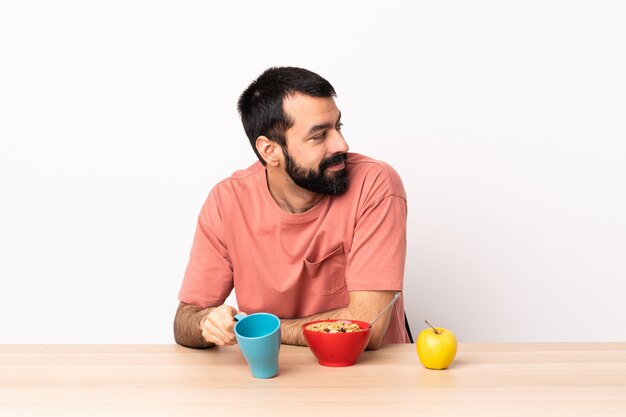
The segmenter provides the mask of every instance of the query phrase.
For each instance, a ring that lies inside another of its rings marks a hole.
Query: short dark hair
[[[263,72],[258,78],[249,85],[239,98],[237,106],[245,132],[257,156],[262,164],[266,164],[256,148],[256,139],[260,136],[265,136],[269,139],[275,141],[282,147],[286,147],[285,132],[295,123],[284,113],[283,102],[285,98],[296,93],[301,93],[316,97],[335,97],[336,93],[332,85],[322,77],[315,73],[302,68],[292,67],[271,67]]]

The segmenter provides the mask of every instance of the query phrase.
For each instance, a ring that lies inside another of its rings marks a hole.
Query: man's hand
[[[237,311],[235,308],[225,305],[204,308],[191,304],[180,302],[174,321],[174,334],[176,342],[183,346],[194,348],[207,348],[216,345],[226,345],[235,343],[234,328],[234,315],[238,313],[245,314]]]
[[[222,305],[211,310],[201,322],[202,335],[205,341],[219,346],[232,345],[236,343],[236,339],[234,331],[234,324],[235,326],[234,316],[239,313],[235,308],[227,305]]]

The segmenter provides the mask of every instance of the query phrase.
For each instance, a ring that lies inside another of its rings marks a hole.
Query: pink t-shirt
[[[179,295],[179,301],[203,307],[222,305],[234,287],[239,310],[248,313],[269,312],[286,319],[303,317],[347,306],[349,301],[348,292],[355,290],[402,290],[406,251],[406,196],[400,177],[389,165],[358,154],[348,153],[347,164],[349,183],[348,190],[341,196],[326,196],[315,206],[302,214],[291,214],[280,209],[268,190],[264,165],[258,162],[222,181],[213,188],[201,210],[187,268]],[[389,329],[382,343],[409,343],[404,324],[404,309],[401,297],[394,307]]]

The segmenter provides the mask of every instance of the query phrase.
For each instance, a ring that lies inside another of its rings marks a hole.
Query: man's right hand
[[[211,310],[201,322],[202,335],[205,341],[219,346],[232,345],[236,343],[236,339],[234,331],[234,324],[235,326],[234,316],[239,313],[242,314],[246,314],[237,311],[234,307],[226,305],[221,305]]]

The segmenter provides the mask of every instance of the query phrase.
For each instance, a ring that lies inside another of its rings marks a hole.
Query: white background
[[[624,294],[626,239],[626,24],[626,4],[618,1],[416,1],[251,1],[247,2],[165,1],[17,1],[0,2],[0,343],[173,343],[172,321],[198,211],[213,184],[255,160],[236,113],[236,100],[243,89],[268,66],[296,65],[318,72],[335,86],[350,149],[389,162],[401,174],[409,197],[409,242],[405,284],[407,311],[415,335],[425,320],[453,330],[462,342],[541,341],[626,341]]]

